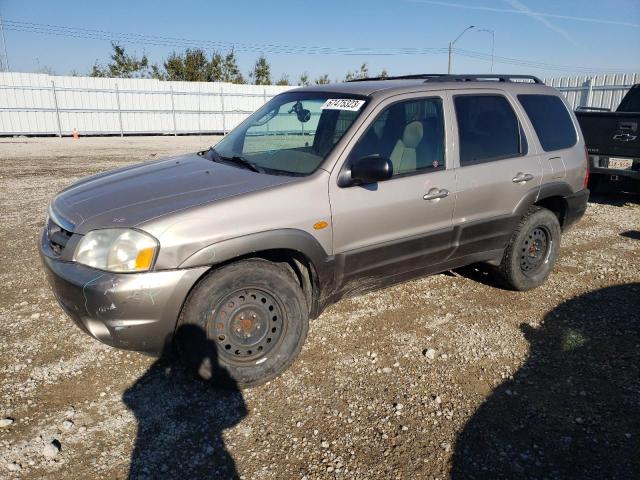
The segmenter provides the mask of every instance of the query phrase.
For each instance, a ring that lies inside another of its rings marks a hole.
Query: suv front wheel
[[[547,209],[535,206],[530,209],[522,219],[514,232],[506,249],[499,270],[501,276],[509,288],[520,291],[530,290],[541,285],[547,278],[552,270],[559,253],[561,236],[561,229],[558,219],[554,213]]]
[[[285,266],[261,259],[249,259],[234,263],[213,271],[201,280],[189,295],[182,312],[176,334],[177,347],[181,357],[205,379],[220,385],[244,387],[259,385],[272,379],[289,367],[302,348],[308,329],[308,308],[303,291],[291,272]]]

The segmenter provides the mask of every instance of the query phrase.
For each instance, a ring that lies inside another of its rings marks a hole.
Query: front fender
[[[226,240],[209,245],[194,253],[180,264],[178,268],[190,268],[202,266],[211,266],[241,257],[264,251],[280,249],[292,250],[301,254],[309,260],[317,274],[321,285],[331,283],[333,276],[330,267],[332,259],[317,240],[310,234],[302,230],[286,228],[255,233]]]

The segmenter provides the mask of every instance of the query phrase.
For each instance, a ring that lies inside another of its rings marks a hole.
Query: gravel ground
[[[470,268],[426,278],[339,302],[314,321],[301,356],[286,373],[269,384],[243,392],[221,392],[195,379],[171,358],[155,359],[106,347],[79,331],[55,303],[40,266],[36,246],[50,196],[77,178],[137,161],[208,147],[211,137],[150,137],[79,139],[0,139],[0,190],[2,201],[0,293],[0,478],[127,478],[219,478],[274,479],[297,478],[640,478],[640,204],[637,196],[619,196],[593,199],[582,222],[564,236],[560,259],[550,280],[538,290],[519,294],[495,288],[486,269]]]

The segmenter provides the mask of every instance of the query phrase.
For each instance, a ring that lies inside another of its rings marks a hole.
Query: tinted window
[[[576,144],[577,140],[576,132],[572,121],[570,115],[561,99],[555,96],[547,95],[518,95],[518,99],[524,108],[531,122],[543,148],[546,151],[558,150],[570,147]]]
[[[519,122],[514,112],[506,98],[496,95],[462,95],[454,97],[454,101],[459,133],[460,163],[462,166],[521,155],[525,150]]]
[[[444,145],[444,125],[442,105],[442,100],[432,98],[399,102],[392,105],[382,112],[362,136],[350,155],[349,161],[371,155],[379,155],[390,159],[393,165],[393,176],[405,175],[418,172],[440,170],[445,168]]]

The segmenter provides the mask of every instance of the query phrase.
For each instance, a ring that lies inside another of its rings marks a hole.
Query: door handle
[[[524,173],[520,172],[511,180],[515,183],[524,183],[534,179],[534,175],[528,173]]]
[[[447,197],[449,195],[449,191],[445,189],[433,189],[428,193],[423,196],[424,201],[425,200],[434,200]]]

